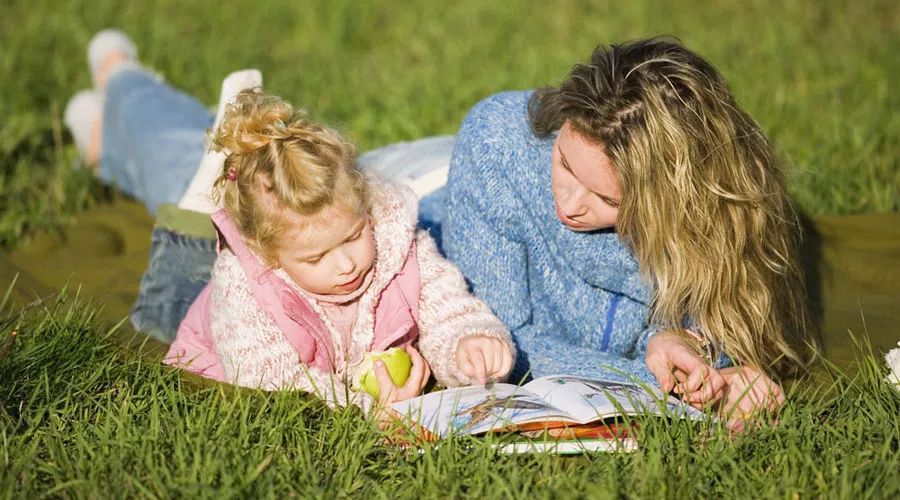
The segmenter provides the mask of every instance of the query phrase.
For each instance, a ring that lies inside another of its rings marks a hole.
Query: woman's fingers
[[[688,401],[702,403],[706,404],[718,400],[722,395],[726,386],[726,382],[723,376],[716,370],[710,367],[706,367],[701,370],[703,377],[700,382],[701,385],[685,396]]]
[[[676,380],[671,366],[663,355],[648,355],[646,359],[646,363],[649,370],[657,380],[663,392],[666,393],[672,391],[676,384]]]

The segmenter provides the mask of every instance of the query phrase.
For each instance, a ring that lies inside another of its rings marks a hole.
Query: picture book
[[[522,386],[501,383],[457,388],[434,392],[393,404],[392,409],[418,426],[424,440],[436,440],[451,434],[515,433],[523,439],[502,446],[502,451],[513,453],[524,451],[550,451],[558,453],[588,451],[626,451],[636,448],[626,422],[629,416],[649,414],[680,418],[701,419],[705,414],[673,397],[664,395],[657,390],[641,385],[589,379],[563,375],[540,377]]]

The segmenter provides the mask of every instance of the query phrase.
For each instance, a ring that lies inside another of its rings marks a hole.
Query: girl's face
[[[306,224],[296,224],[303,228],[288,232],[280,239],[277,254],[278,264],[298,286],[311,293],[322,295],[346,295],[358,289],[373,266],[375,255],[375,249],[372,225],[367,214],[350,213],[344,209],[331,206],[311,218],[292,214],[287,217]]]
[[[560,130],[553,146],[551,173],[551,183],[556,212],[560,220],[571,230],[583,232],[613,227],[616,222],[618,207],[621,201],[621,191],[616,173],[602,145],[589,141],[574,131],[567,121]]]

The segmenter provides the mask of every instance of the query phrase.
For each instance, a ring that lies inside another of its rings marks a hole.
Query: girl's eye
[[[310,264],[316,264],[320,262],[322,258],[322,256],[319,256],[317,257],[305,260],[304,262]]]

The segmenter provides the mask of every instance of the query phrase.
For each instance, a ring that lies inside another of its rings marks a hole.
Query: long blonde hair
[[[686,316],[692,318],[714,345],[720,346],[739,363],[757,366],[773,376],[789,376],[808,363],[804,342],[811,327],[805,299],[804,285],[796,260],[799,225],[786,190],[782,165],[757,123],[738,106],[723,77],[706,61],[672,40],[659,38],[595,49],[589,64],[577,64],[559,88],[538,90],[529,105],[534,132],[547,136],[568,121],[580,135],[604,147],[617,172],[623,195],[616,226],[618,234],[633,250],[645,278],[655,286],[650,321],[665,328],[680,329]]]
[[[212,143],[214,149],[227,152],[223,170],[215,184],[215,194],[237,226],[248,245],[272,265],[278,239],[288,228],[284,210],[304,216],[313,216],[327,206],[337,204],[354,213],[366,210],[368,203],[367,182],[355,163],[355,148],[335,131],[310,120],[304,112],[295,109],[285,101],[256,89],[241,92],[227,108],[221,124],[216,131]]]

